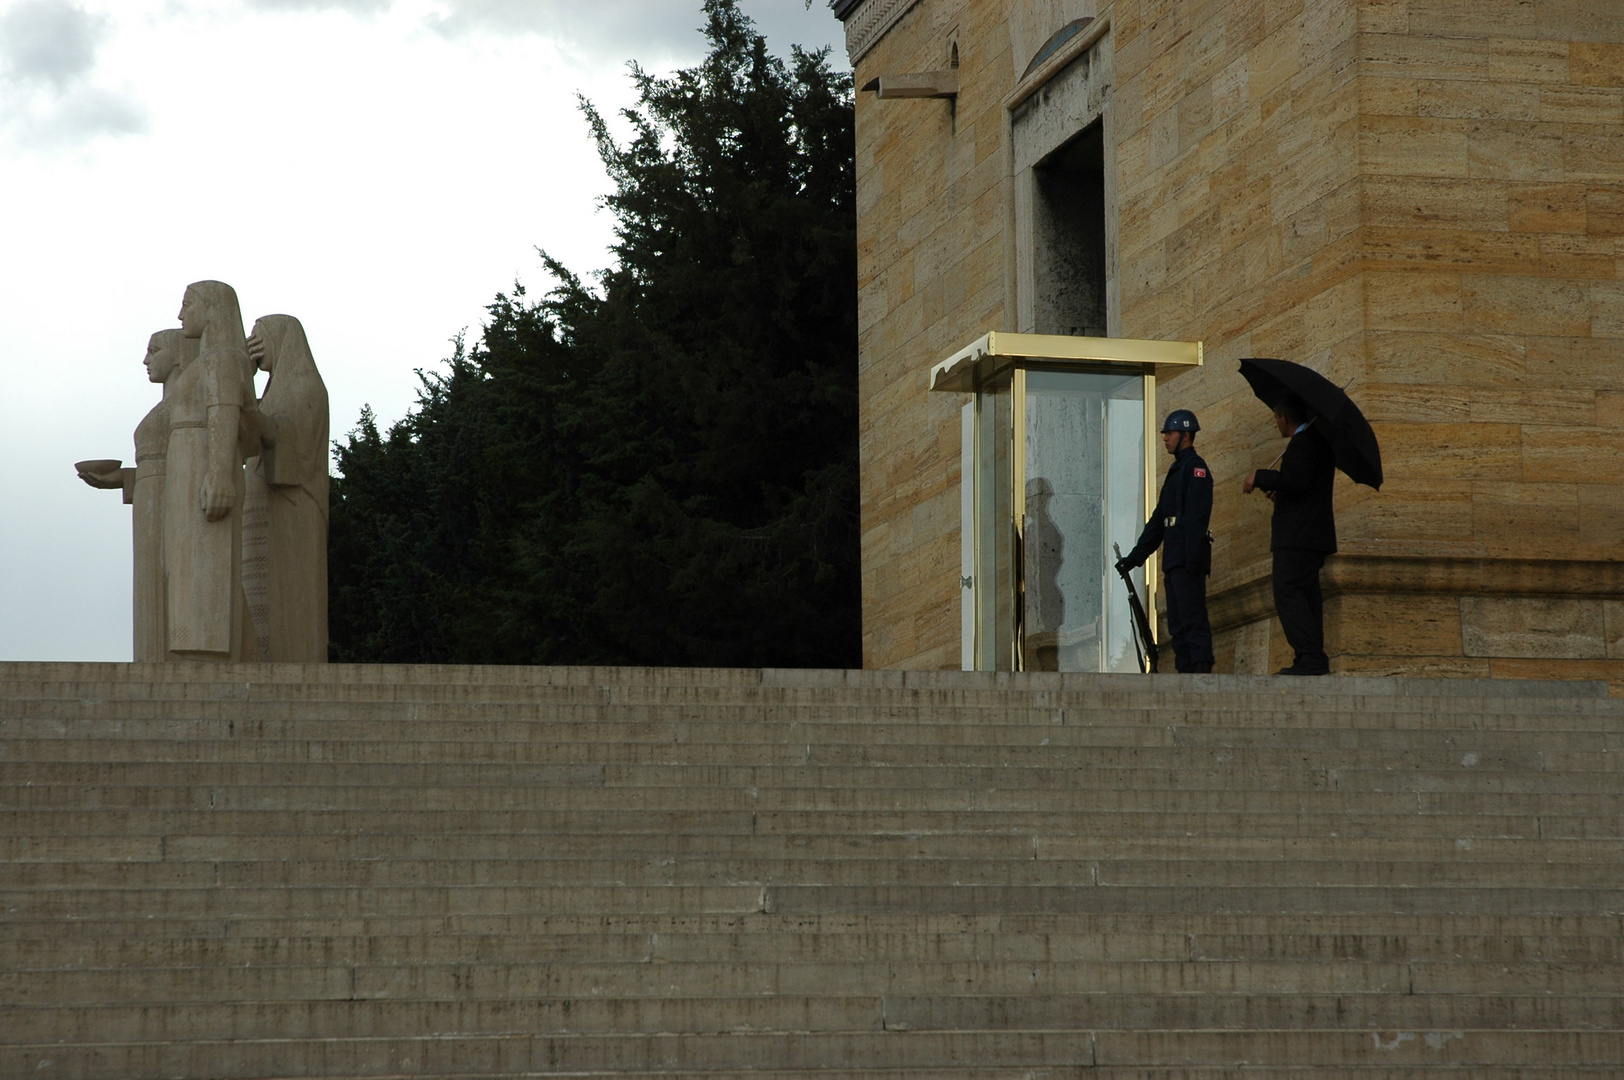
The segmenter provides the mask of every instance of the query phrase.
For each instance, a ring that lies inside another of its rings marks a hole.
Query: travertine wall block
[[[1595,600],[1480,597],[1467,597],[1460,600],[1460,619],[1465,655],[1483,657],[1597,659],[1608,656],[1603,601]]]
[[[1337,597],[1333,602],[1336,618],[1329,620],[1327,648],[1338,653],[1377,656],[1401,655],[1419,648],[1427,654],[1448,655],[1461,651],[1462,617],[1457,600],[1442,597],[1354,594]]]

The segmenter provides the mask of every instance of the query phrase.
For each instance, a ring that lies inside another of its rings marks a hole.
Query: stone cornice
[[[854,67],[905,14],[921,0],[844,0],[835,5],[835,14],[844,22],[849,60]]]

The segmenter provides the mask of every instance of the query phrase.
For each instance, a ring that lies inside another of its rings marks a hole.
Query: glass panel
[[[1114,569],[1113,541],[1128,552],[1144,524],[1144,381],[1142,375],[1029,369],[1026,373],[1025,428],[1026,474],[1024,657],[1027,670],[1134,672],[1140,670],[1127,593]],[[1142,572],[1136,572],[1136,584],[1143,589]]]
[[[978,670],[1010,670],[1014,663],[1015,601],[1017,584],[1014,563],[1012,392],[1009,371],[996,381],[979,389],[976,396],[975,462],[976,582],[977,623],[975,664]]]

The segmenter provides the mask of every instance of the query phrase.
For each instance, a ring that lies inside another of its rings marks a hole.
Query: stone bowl
[[[121,459],[92,459],[74,463],[74,467],[79,474],[94,475],[100,475],[108,473],[120,468],[122,464]]]

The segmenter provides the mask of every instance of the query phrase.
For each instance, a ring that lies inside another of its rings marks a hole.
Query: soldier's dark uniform
[[[1121,560],[1128,568],[1142,566],[1159,545],[1162,549],[1161,563],[1166,593],[1168,622],[1173,640],[1176,671],[1191,673],[1210,673],[1214,660],[1206,600],[1206,579],[1211,569],[1211,547],[1208,536],[1213,496],[1213,479],[1209,468],[1192,446],[1179,450],[1161,488],[1157,506],[1133,550]],[[1168,417],[1171,425],[1177,412]]]

